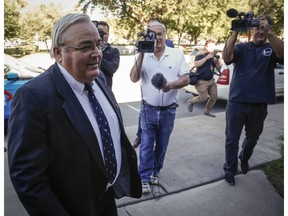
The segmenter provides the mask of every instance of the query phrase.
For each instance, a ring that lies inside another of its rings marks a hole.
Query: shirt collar
[[[165,44],[165,48],[163,53],[161,57],[161,58],[165,56],[165,57],[168,56],[169,56],[170,52],[169,48],[170,49],[170,47],[169,47],[166,45]],[[148,54],[150,57],[155,56],[154,52],[152,53],[148,53]]]
[[[79,93],[79,94],[83,94],[84,92],[84,87],[85,87],[84,83],[82,83],[76,80],[63,66],[58,63],[57,63],[60,70],[66,80],[71,87],[73,89]],[[92,87],[93,89],[93,86]]]

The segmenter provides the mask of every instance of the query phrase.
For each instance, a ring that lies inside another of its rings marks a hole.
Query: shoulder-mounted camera
[[[238,19],[232,20],[231,30],[236,31],[246,32],[249,28],[254,27],[259,27],[259,19],[253,19],[254,14],[252,11],[246,12],[242,12],[238,13],[238,11],[232,8],[228,10],[227,11],[226,13],[228,17],[233,18],[238,17]]]
[[[146,33],[138,33],[138,36],[141,36],[145,40],[137,41],[136,45],[137,49],[138,52],[151,53],[155,52],[154,51],[155,44],[156,40],[156,33],[153,31],[149,29],[147,29]]]

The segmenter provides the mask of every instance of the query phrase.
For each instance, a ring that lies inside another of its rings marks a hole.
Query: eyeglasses
[[[82,46],[78,46],[70,45],[63,44],[60,46],[71,48],[82,53],[86,53],[90,51],[94,51],[97,46],[97,49],[101,50],[101,48],[102,40],[100,40],[96,42],[96,45],[95,43],[91,44],[87,44]]]

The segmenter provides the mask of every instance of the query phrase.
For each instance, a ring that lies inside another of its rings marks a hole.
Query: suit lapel
[[[97,163],[105,175],[106,173],[104,164],[96,135],[90,122],[86,114],[81,105],[70,86],[62,74],[56,63],[54,64],[51,71],[53,79],[57,89],[59,95],[64,99],[63,108],[71,122],[84,141],[91,153]]]

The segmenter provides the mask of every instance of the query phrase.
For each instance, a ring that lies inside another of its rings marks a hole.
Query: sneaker
[[[217,116],[213,114],[208,112],[204,112],[204,115],[211,117],[215,117]]]
[[[157,173],[153,173],[153,175],[151,177],[151,184],[156,185],[160,184],[159,183],[160,177],[159,179],[159,174]]]
[[[145,194],[152,192],[151,191],[151,190],[150,186],[148,182],[143,182],[142,185],[142,193]]]
[[[243,174],[247,174],[247,173],[249,170],[249,165],[248,161],[241,161],[241,162],[240,166]]]
[[[134,147],[132,148],[137,148],[141,143],[141,138],[137,137],[134,142],[132,146]]]
[[[225,180],[228,185],[233,186],[235,185],[235,179],[233,174],[225,174]]]
[[[188,104],[188,108],[187,106],[189,112],[192,112],[193,110],[193,104],[189,102]]]

